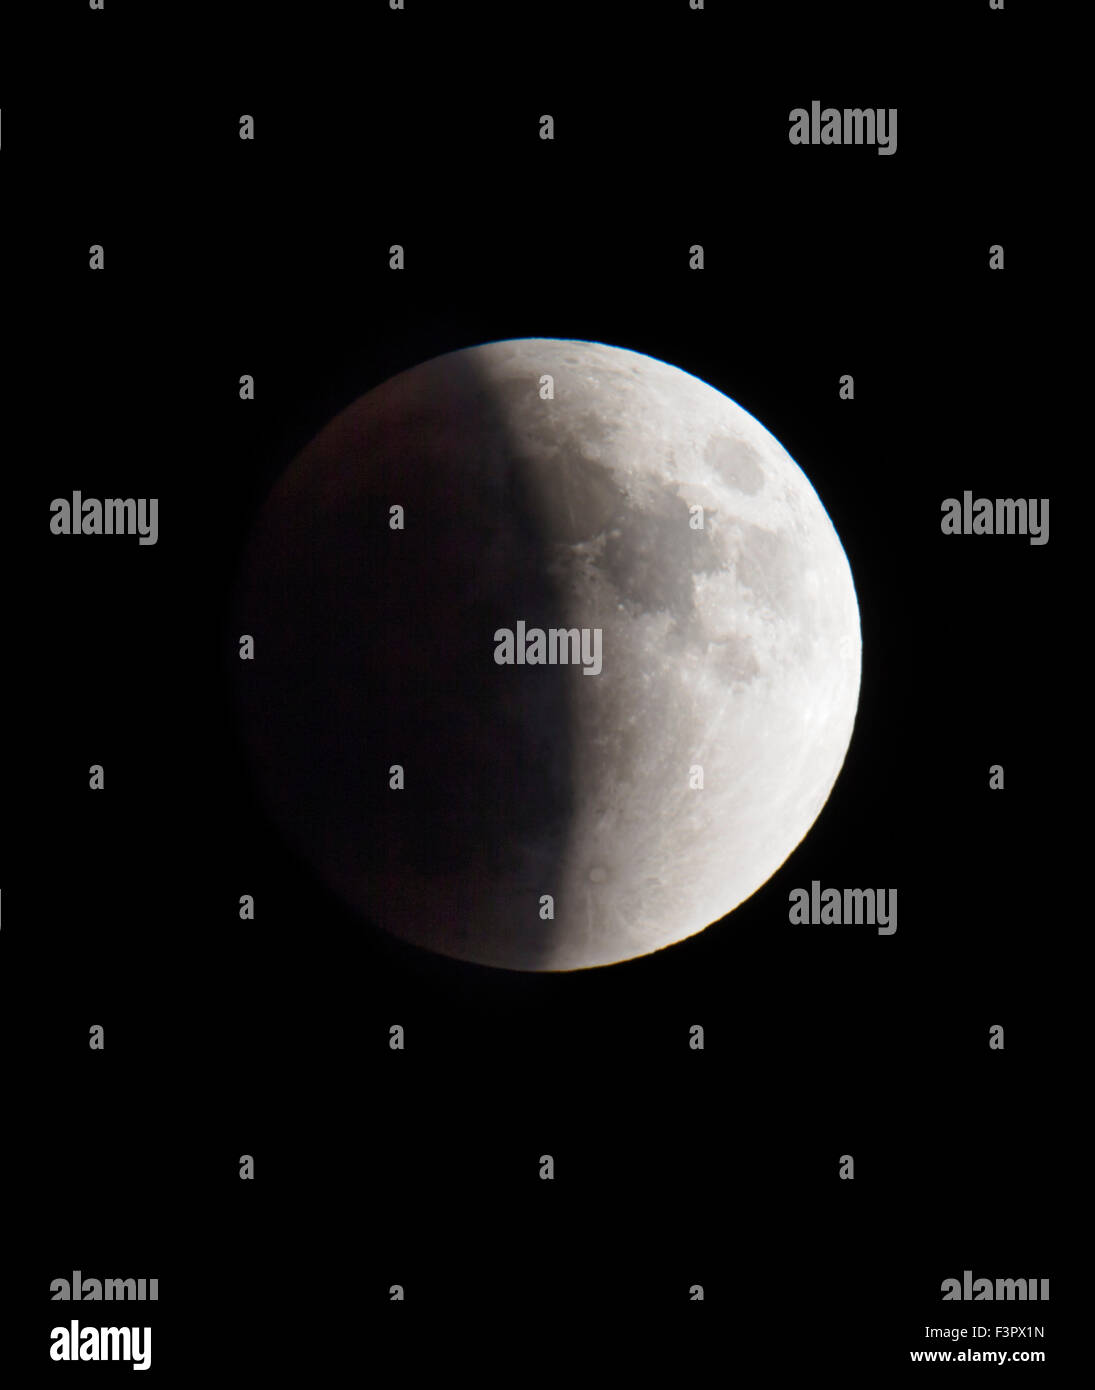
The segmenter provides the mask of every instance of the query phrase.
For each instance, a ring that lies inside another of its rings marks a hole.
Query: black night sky
[[[1047,1211],[1064,1163],[1058,979],[1073,969],[1075,920],[1062,935],[1056,739],[1064,723],[1054,641],[1060,557],[1075,541],[1060,450],[1038,422],[1061,376],[1042,331],[1044,232],[1023,189],[1038,157],[1011,74],[1042,21],[1021,6],[769,7],[746,19],[732,5],[524,6],[292,6],[293,22],[247,4],[175,9],[109,0],[101,17],[72,2],[57,14],[47,78],[4,100],[3,176],[21,191],[8,268],[18,325],[9,410],[26,467],[8,469],[9,788],[0,984],[8,1121],[0,1166],[17,1225],[4,1253],[8,1357],[28,1368],[18,1384],[53,1383],[49,1328],[95,1311],[47,1300],[58,1275],[158,1276],[153,1373],[182,1386],[211,1364],[345,1376],[406,1347],[427,1358],[450,1315],[480,1330],[538,1319],[567,1359],[567,1313],[586,1329],[576,1347],[643,1330],[666,1348],[731,1349],[739,1367],[852,1367],[884,1384],[923,1342],[924,1324],[1040,1322],[1051,1360],[1066,1336],[1067,1243]],[[575,975],[512,974],[430,956],[353,916],[279,836],[252,786],[228,698],[229,594],[245,531],[284,465],[338,410],[400,369],[476,342],[525,336],[593,339],[661,358],[713,384],[758,417],[806,471],[843,540],[860,600],[864,664],[856,729],[841,777],[811,833],[773,878],[720,925],[652,957]],[[787,112],[812,101],[899,108],[898,153],[789,145]],[[898,888],[898,932],[787,925],[787,892],[809,882]],[[79,488],[86,497],[158,496],[160,541],[52,537],[47,503]],[[940,502],[963,493],[1050,498],[1050,541],[940,535]],[[939,1282],[964,1270],[1053,1279],[1053,1303],[998,1312],[939,1302]],[[106,766],[107,790],[88,792],[88,765]],[[106,247],[105,273],[87,270],[87,246]],[[238,920],[239,894],[256,895],[256,921]],[[543,1152],[556,1156],[556,1182],[536,1178]],[[407,1029],[406,1052],[388,1051],[390,1024]],[[256,119],[254,144],[236,139],[242,112]],[[541,112],[555,115],[555,141],[536,138]],[[242,372],[256,376],[255,402],[237,399]],[[990,244],[1006,246],[1005,272],[988,270]],[[1006,791],[987,790],[992,763],[1004,764]],[[239,1182],[242,1153],[256,1156],[256,1181]],[[855,1155],[855,1182],[836,1179],[843,1153]],[[988,1051],[991,1024],[1006,1027],[1005,1051]],[[837,399],[842,373],[854,374],[855,402]],[[106,1051],[87,1048],[93,1023],[106,1027]]]

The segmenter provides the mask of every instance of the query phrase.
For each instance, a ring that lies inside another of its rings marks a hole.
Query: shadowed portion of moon
[[[776,870],[815,820],[839,771],[852,732],[859,681],[858,611],[847,561],[825,512],[801,470],[751,416],[698,379],[643,355],[587,342],[519,339],[452,352],[394,377],[339,414],[293,462],[263,507],[243,557],[232,622],[255,638],[255,660],[233,668],[243,735],[265,802],[285,834],[342,898],[400,938],[453,957],[525,971],[581,968],[631,958],[687,937],[730,911]],[[497,665],[495,632],[532,627],[602,630],[602,671],[585,676],[580,665]],[[389,787],[392,765],[404,768],[403,790]],[[403,507],[404,529],[389,527],[391,507]],[[543,374],[553,376],[554,398],[541,394]],[[552,895],[555,916],[543,917],[542,897]]]
[[[522,614],[531,623],[554,627],[565,613],[565,597],[550,573],[550,547],[503,410],[470,358],[457,355],[398,378],[339,417],[299,456],[266,504],[248,550],[237,602],[240,627],[255,636],[256,659],[238,683],[244,731],[263,793],[279,825],[343,898],[404,939],[461,958],[502,961],[518,946],[528,969],[547,964],[552,936],[533,908],[544,885],[559,882],[573,810],[571,726],[568,707],[569,670],[541,667],[535,680],[500,682],[493,661],[493,632]],[[390,530],[389,508],[403,506],[407,529]],[[404,768],[404,789],[390,788],[390,767]]]

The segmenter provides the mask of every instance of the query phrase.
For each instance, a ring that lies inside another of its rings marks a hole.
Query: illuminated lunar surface
[[[836,781],[852,734],[861,672],[858,609],[850,568],[832,524],[803,471],[755,419],[711,386],[663,362],[627,350],[583,341],[526,339],[489,343],[441,356],[392,378],[341,412],[296,458],[264,504],[244,552],[232,621],[256,639],[255,661],[234,663],[241,729],[261,794],[276,824],[325,883],[370,922],[414,944],[451,957],[514,970],[571,970],[629,960],[685,939],[726,915],[773,875],[811,827]],[[581,665],[498,665],[495,632],[521,621],[531,628],[602,629],[602,671],[585,676]],[[392,506],[403,507],[404,529],[389,526]],[[393,766],[403,767],[404,789],[390,787]],[[554,399],[542,399],[543,376],[553,378]]]

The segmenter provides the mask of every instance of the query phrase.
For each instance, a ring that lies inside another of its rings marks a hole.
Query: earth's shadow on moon
[[[527,484],[520,443],[507,428],[505,407],[470,360],[449,354],[442,367],[403,381],[397,409],[378,412],[356,403],[308,444],[274,488],[275,505],[263,508],[240,570],[233,606],[235,630],[255,638],[255,658],[233,673],[238,720],[255,777],[279,831],[355,911],[414,945],[467,961],[510,960],[516,933],[527,970],[541,970],[551,958],[553,924],[540,916],[539,902],[561,879],[574,807],[573,744],[568,692],[575,673],[562,666],[512,669],[499,681],[492,633],[519,618],[541,627],[568,626],[565,598],[551,576],[548,539]],[[402,506],[406,529],[391,530],[388,510]],[[391,768],[404,768],[403,790],[390,788]]]

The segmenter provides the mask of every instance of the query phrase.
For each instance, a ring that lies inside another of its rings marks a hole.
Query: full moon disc
[[[731,399],[682,370],[633,351],[584,341],[525,339],[489,343],[442,355],[391,378],[340,412],[294,460],[261,509],[243,555],[234,605],[236,631],[254,636],[254,660],[233,662],[242,735],[270,815],[323,881],[368,920],[407,941],[450,957],[519,971],[571,970],[629,960],[683,940],[725,916],[775,873],[814,823],[837,778],[851,738],[860,681],[860,620],[850,568],[835,530],[808,479],[775,438]]]

